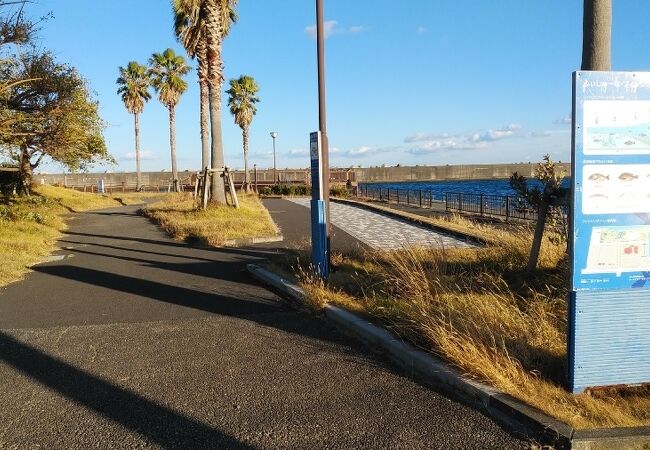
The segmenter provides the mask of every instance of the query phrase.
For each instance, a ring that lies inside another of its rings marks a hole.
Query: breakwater
[[[331,168],[331,179],[333,183],[344,183],[348,180],[359,183],[414,182],[468,180],[506,180],[515,172],[528,177],[534,176],[536,163],[514,163],[512,164],[485,164],[430,166],[406,166],[355,168]],[[33,182],[47,184],[56,184],[74,187],[79,187],[96,185],[102,179],[107,186],[133,188],[136,181],[135,172],[122,172],[106,173],[82,173],[36,174]],[[275,177],[281,183],[310,183],[310,172],[306,167],[296,169],[278,169],[274,177],[273,169],[257,170],[257,179],[260,184],[272,184]],[[142,179],[145,186],[165,188],[171,183],[171,173],[167,171],[143,172]],[[191,184],[195,171],[184,171],[179,173],[182,184]],[[243,171],[233,171],[234,182],[239,183],[243,180]],[[570,164],[560,163],[557,168],[570,172]],[[255,172],[251,169],[251,180]]]
[[[451,180],[475,180],[508,179],[515,172],[527,177],[533,177],[538,163],[513,163],[511,164],[482,164],[460,165],[428,166],[375,167],[365,168],[354,168],[356,182],[393,182],[416,181]],[[570,172],[570,163],[558,163],[558,169]]]

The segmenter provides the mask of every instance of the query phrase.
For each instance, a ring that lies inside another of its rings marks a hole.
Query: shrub
[[[262,195],[271,195],[294,196],[302,196],[311,194],[311,188],[306,185],[282,184],[277,185],[262,187],[258,192]]]
[[[349,193],[346,187],[344,186],[332,186],[330,189],[330,195],[333,196],[343,198],[347,198],[349,197]]]

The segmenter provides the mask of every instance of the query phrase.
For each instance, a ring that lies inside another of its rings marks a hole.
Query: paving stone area
[[[331,202],[330,207],[332,224],[346,232],[375,249],[388,250],[394,250],[413,245],[433,247],[472,247],[473,244],[458,239],[454,237],[435,232],[429,229],[367,210],[343,204]],[[289,200],[306,207],[310,207],[310,200],[306,198],[294,198]]]

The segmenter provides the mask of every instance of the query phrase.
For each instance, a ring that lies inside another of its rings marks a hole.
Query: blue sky
[[[571,72],[579,68],[582,36],[582,0],[413,0],[326,0],[328,125],[332,165],[344,167],[404,164],[448,164],[538,161],[546,152],[565,162],[570,156]],[[318,128],[315,41],[311,27],[315,21],[314,0],[239,0],[239,18],[224,46],[226,79],[245,74],[255,77],[261,88],[259,109],[251,127],[250,162],[262,167],[272,167],[272,141],[268,132],[277,130],[278,167],[308,167],[308,133]],[[171,47],[183,53],[172,34],[172,15],[168,0],[37,0],[28,8],[32,17],[51,12],[55,16],[44,24],[40,36],[42,47],[52,50],[60,61],[75,65],[89,81],[100,102],[107,144],[120,166],[102,169],[134,170],[133,121],[115,92],[119,66],[134,60],[145,63],[152,53]],[[614,1],[613,70],[650,70],[650,30],[645,19],[650,13],[648,0]],[[180,170],[200,168],[199,105],[196,71],[187,76],[190,87],[177,108],[177,141]],[[144,171],[170,168],[167,111],[155,98],[146,105],[141,124]],[[224,107],[223,123],[227,165],[242,168],[241,133]]]

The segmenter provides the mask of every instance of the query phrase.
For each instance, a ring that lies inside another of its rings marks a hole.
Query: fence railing
[[[408,189],[386,188],[374,187],[363,184],[358,187],[357,192],[357,196],[364,197],[376,200],[425,208],[432,208],[436,206],[441,207],[443,203],[443,197],[436,198],[434,192],[430,190],[414,189]]]
[[[536,221],[537,217],[536,211],[528,204],[524,198],[516,196],[504,196],[481,194],[475,194],[455,192],[446,192],[438,197],[432,190],[414,189],[404,189],[381,187],[374,187],[367,184],[361,184],[357,190],[358,196],[380,201],[405,205],[456,212],[474,214],[481,216],[501,217],[506,220],[515,219]]]
[[[445,211],[469,213],[484,216],[496,216],[505,218],[505,220],[515,219],[524,220],[537,220],[537,212],[528,204],[524,198],[515,196],[501,196],[481,194],[474,194],[451,192],[445,193]]]

